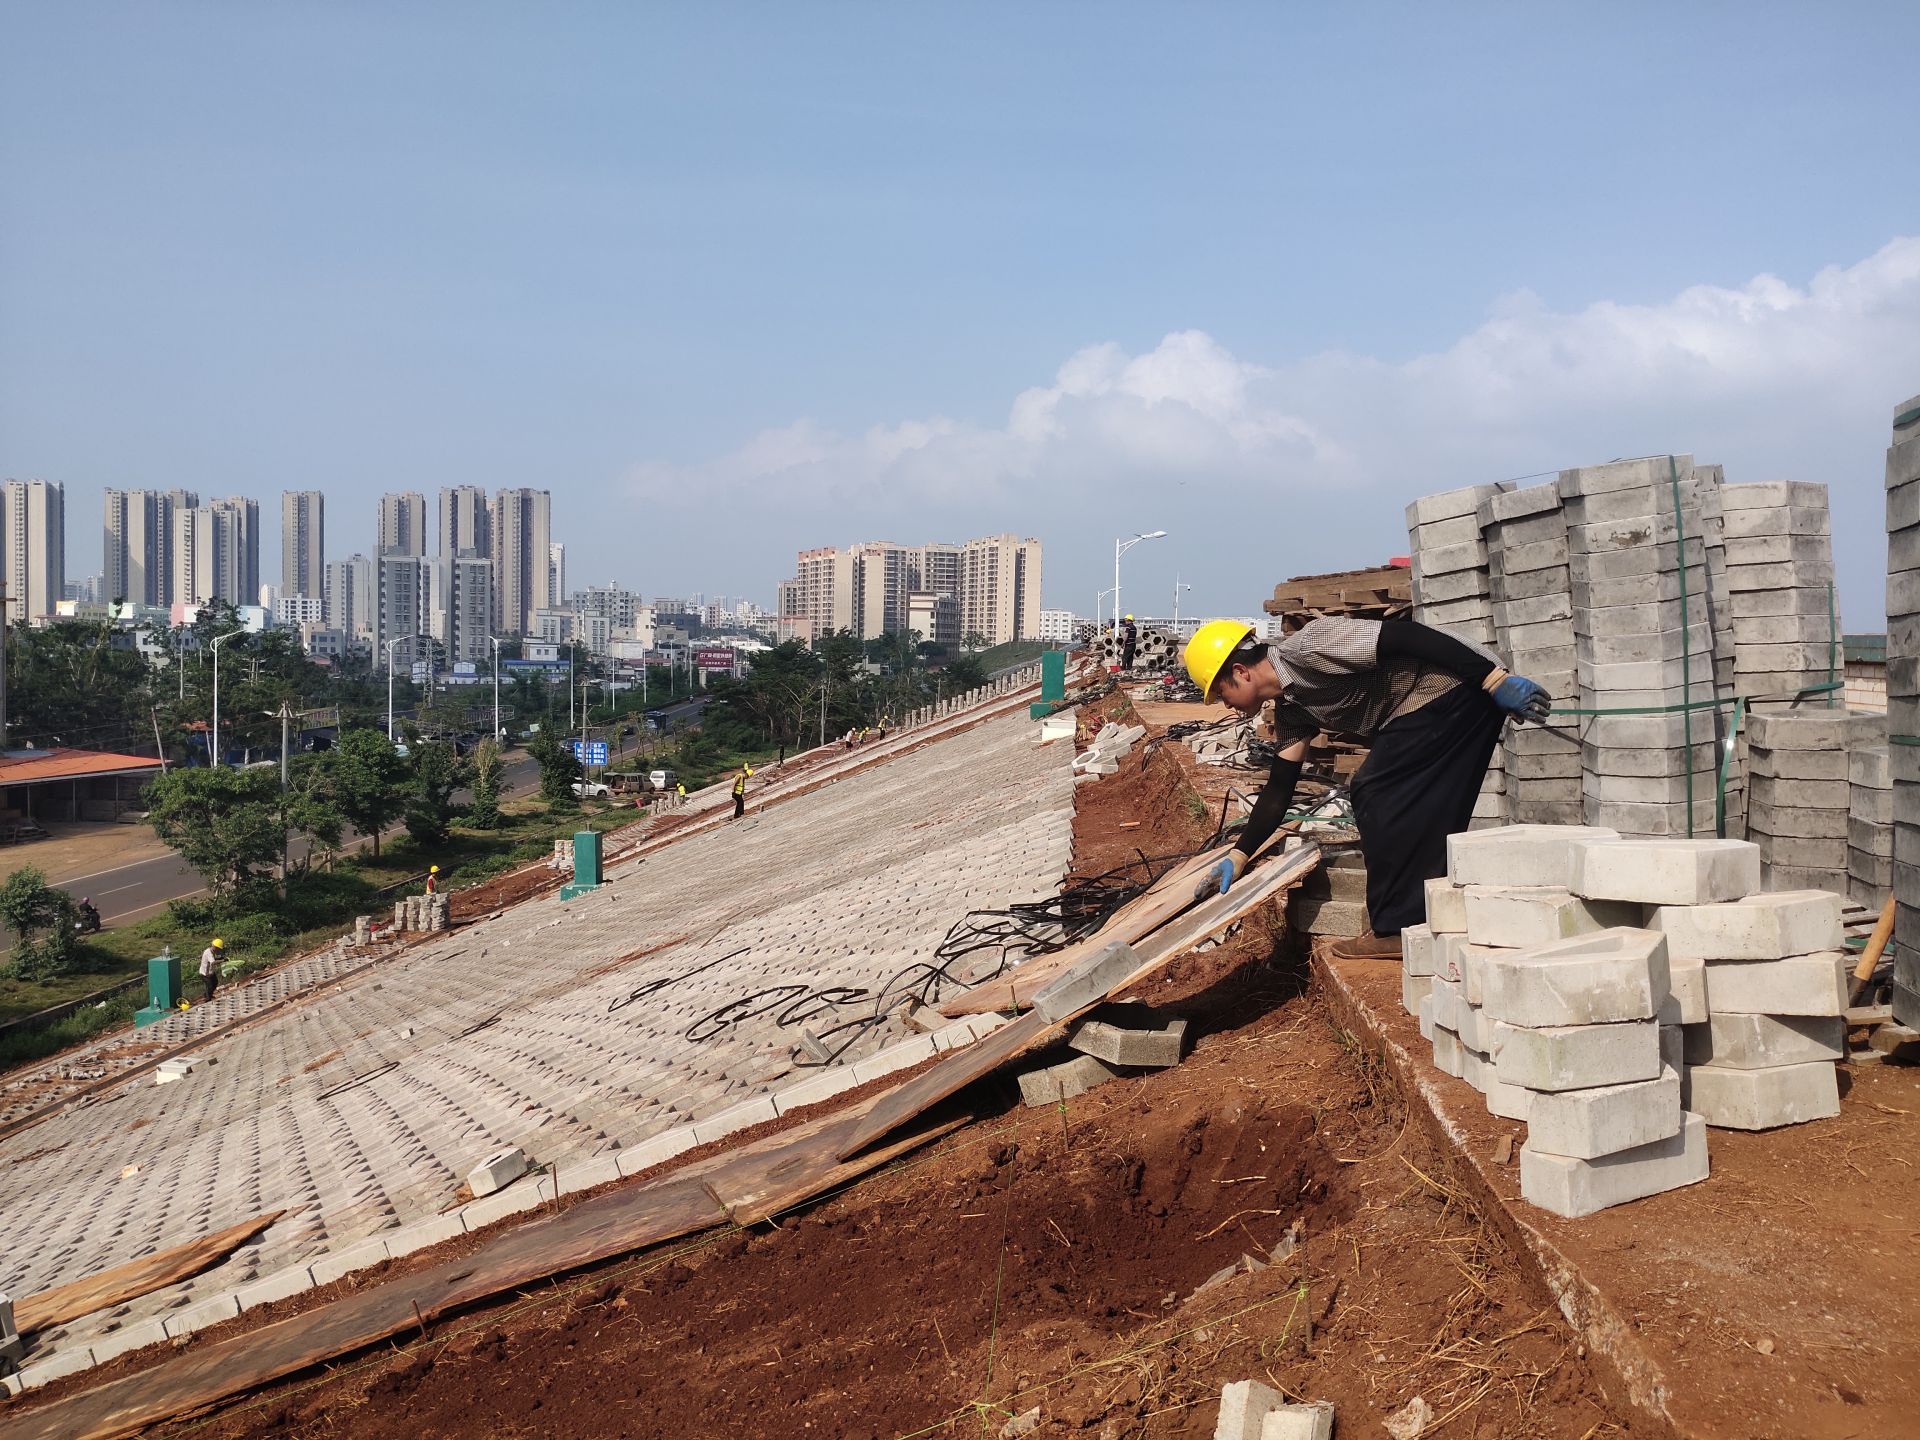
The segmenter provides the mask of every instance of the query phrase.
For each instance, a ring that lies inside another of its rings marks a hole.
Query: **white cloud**
[[[1822,270],[1802,288],[1767,274],[1737,288],[1698,285],[1656,304],[1598,303],[1560,313],[1525,291],[1500,299],[1482,324],[1443,351],[1400,361],[1333,352],[1271,365],[1237,357],[1202,331],[1176,331],[1141,355],[1101,342],[1069,356],[1049,383],[1020,392],[997,427],[937,416],[877,425],[860,435],[840,435],[803,421],[759,435],[735,451],[695,467],[637,466],[628,480],[647,503],[729,501],[790,529],[795,515],[831,528],[804,543],[846,543],[832,515],[845,506],[927,536],[1016,528],[1050,540],[1049,572],[1078,592],[1095,573],[1114,523],[1165,526],[1188,540],[1163,552],[1220,570],[1218,538],[1254,544],[1235,592],[1195,598],[1244,608],[1266,586],[1290,573],[1362,564],[1404,544],[1399,511],[1415,495],[1456,485],[1671,448],[1726,463],[1729,479],[1805,478],[1833,485],[1841,566],[1857,573],[1842,596],[1860,623],[1877,616],[1878,464],[1893,404],[1920,389],[1920,238],[1899,238],[1859,264]]]

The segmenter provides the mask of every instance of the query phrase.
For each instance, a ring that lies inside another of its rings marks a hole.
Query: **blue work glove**
[[[1195,889],[1195,900],[1204,900],[1217,893],[1223,895],[1229,892],[1232,884],[1243,871],[1247,862],[1240,852],[1233,850],[1214,865],[1203,876]]]
[[[1551,698],[1541,686],[1523,676],[1508,674],[1496,683],[1489,693],[1494,704],[1517,722],[1544,723],[1550,714],[1552,705]]]

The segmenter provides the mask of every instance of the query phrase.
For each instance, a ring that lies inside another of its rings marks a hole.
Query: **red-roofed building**
[[[137,806],[141,790],[163,767],[159,759],[62,747],[43,749],[17,749],[0,752],[0,839],[8,825],[16,827],[24,820],[110,820]]]

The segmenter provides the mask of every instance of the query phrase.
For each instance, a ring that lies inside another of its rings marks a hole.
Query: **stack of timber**
[[[1295,577],[1276,586],[1272,600],[1262,603],[1266,613],[1280,618],[1289,634],[1324,614],[1387,620],[1404,614],[1411,606],[1411,571],[1405,566],[1386,565],[1374,568]]]

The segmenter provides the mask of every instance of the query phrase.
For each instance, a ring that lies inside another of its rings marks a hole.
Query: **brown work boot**
[[[1344,960],[1363,959],[1374,959],[1398,961],[1402,960],[1402,943],[1399,935],[1379,936],[1369,931],[1359,936],[1336,942],[1328,952],[1332,958]]]

